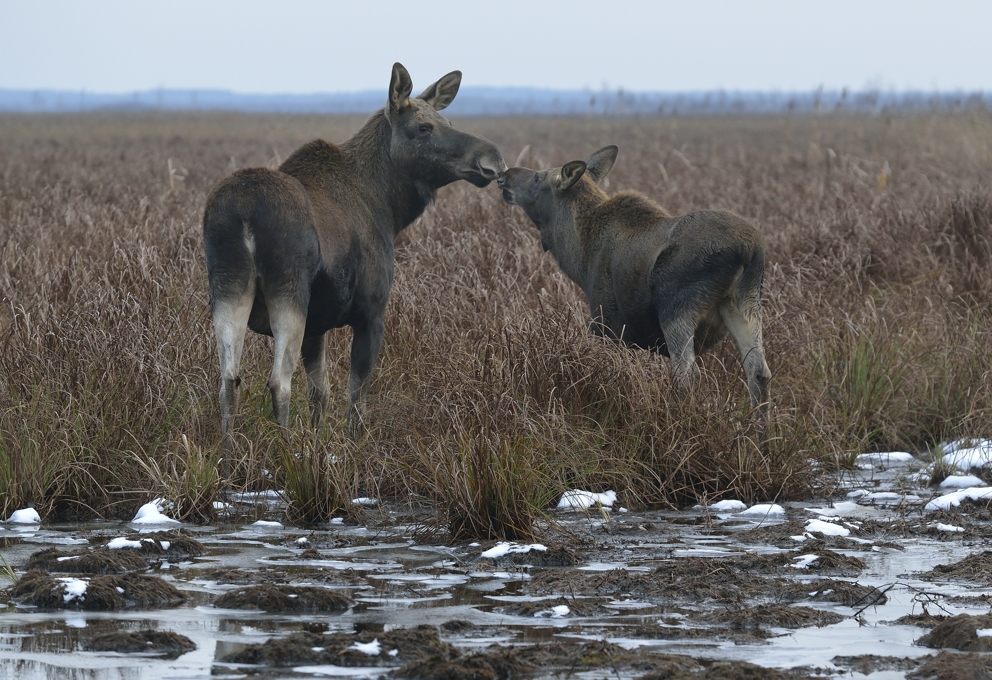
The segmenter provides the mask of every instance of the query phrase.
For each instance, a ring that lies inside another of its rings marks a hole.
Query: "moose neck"
[[[385,113],[381,110],[371,116],[361,130],[341,145],[342,150],[350,157],[357,176],[361,178],[358,186],[380,220],[389,223],[393,239],[406,227],[420,216],[428,204],[433,201],[436,188],[430,185],[428,181],[410,177],[394,164],[390,155],[391,129]]]
[[[550,249],[561,268],[568,277],[585,289],[588,276],[589,263],[596,246],[591,213],[608,198],[606,194],[590,180],[584,177],[579,180],[582,184],[572,194],[563,210],[556,210],[556,216],[550,225],[549,232],[552,236]]]

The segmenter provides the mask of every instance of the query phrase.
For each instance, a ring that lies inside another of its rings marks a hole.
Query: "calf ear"
[[[615,145],[610,145],[595,152],[590,156],[587,163],[590,176],[595,182],[599,182],[603,178],[610,172],[616,160],[618,153],[618,147]]]
[[[568,189],[576,183],[585,172],[587,168],[587,164],[582,161],[573,161],[568,163],[561,168],[558,186],[559,190],[564,191]]]
[[[432,106],[435,110],[439,111],[449,106],[454,99],[459,89],[462,76],[461,72],[456,70],[444,76],[436,82],[427,87],[418,97]]]
[[[388,102],[390,111],[398,111],[406,105],[412,90],[412,80],[408,71],[403,65],[398,62],[394,63],[389,87]]]

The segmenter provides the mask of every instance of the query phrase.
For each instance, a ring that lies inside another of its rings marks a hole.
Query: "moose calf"
[[[515,166],[497,179],[505,202],[521,207],[539,230],[543,249],[550,251],[566,275],[584,289],[593,317],[593,330],[632,346],[654,350],[672,358],[675,385],[684,395],[699,374],[694,355],[708,349],[729,329],[742,358],[762,438],[767,433],[769,371],[762,348],[761,295],[764,267],[764,249],[759,232],[741,216],[725,211],[702,211],[674,218],[644,195],[625,191],[609,196],[595,184],[611,171],[619,151],[617,146],[608,146],[592,154],[587,162],[573,161],[561,167],[538,171]]]

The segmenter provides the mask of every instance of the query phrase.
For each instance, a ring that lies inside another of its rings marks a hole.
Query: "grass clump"
[[[499,539],[511,540],[532,538],[538,533],[537,522],[545,517],[544,509],[556,496],[558,492],[541,462],[541,452],[536,442],[527,437],[503,436],[485,432],[477,433],[471,432],[460,435],[447,447],[439,446],[424,466],[433,473],[433,478],[426,481],[425,486],[431,490],[432,499],[442,512],[442,520],[452,541]]]

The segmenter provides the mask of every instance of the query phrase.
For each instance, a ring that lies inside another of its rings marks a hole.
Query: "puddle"
[[[862,470],[844,476],[837,498],[786,504],[782,515],[715,513],[702,509],[636,513],[565,512],[557,517],[582,542],[526,552],[501,551],[491,560],[480,555],[494,544],[441,546],[416,544],[398,509],[386,505],[368,513],[370,526],[331,525],[317,532],[277,524],[282,508],[278,493],[261,493],[234,498],[247,521],[181,529],[182,536],[204,548],[179,551],[176,536],[109,522],[17,528],[2,532],[3,555],[23,579],[27,563],[52,571],[51,577],[31,577],[49,589],[45,598],[0,598],[0,678],[103,680],[150,678],[358,677],[447,671],[451,678],[488,668],[535,677],[664,677],[665,668],[690,669],[692,677],[737,677],[717,662],[744,662],[783,672],[782,677],[902,678],[924,664],[944,664],[973,658],[992,637],[992,628],[967,632],[979,641],[956,655],[916,644],[939,623],[961,614],[988,615],[992,609],[992,554],[984,551],[992,531],[992,519],[982,503],[966,503],[933,513],[923,509],[935,492],[910,482],[920,467],[914,461],[865,459]],[[150,609],[127,603],[115,612],[82,607],[87,583],[112,595],[152,577],[181,593],[185,601]],[[104,576],[67,571],[72,563],[111,551],[141,548],[147,569],[119,559],[121,574]]]

